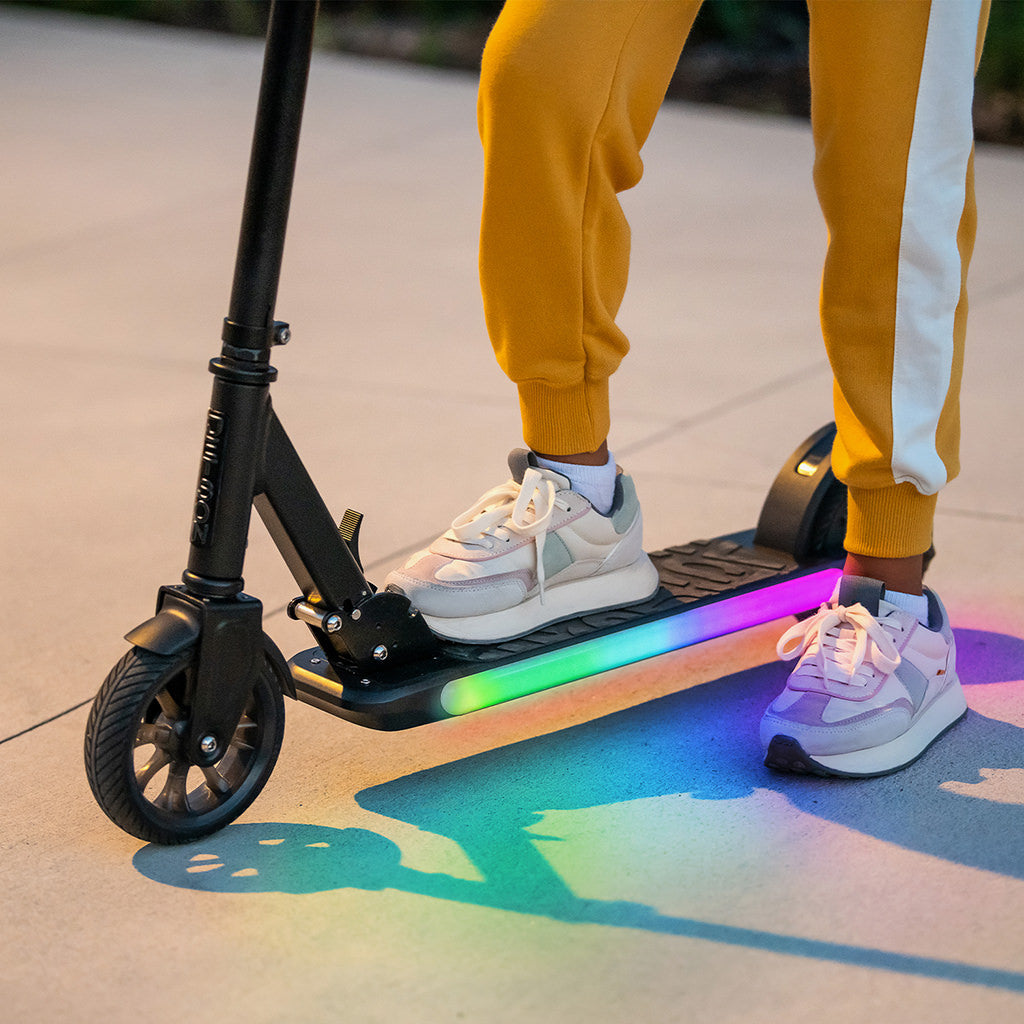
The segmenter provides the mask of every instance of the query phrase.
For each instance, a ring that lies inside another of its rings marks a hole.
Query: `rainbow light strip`
[[[448,682],[440,693],[441,706],[449,716],[461,715],[651,657],[815,607],[830,598],[842,570],[832,568],[681,612],[675,615],[518,662],[488,670]]]

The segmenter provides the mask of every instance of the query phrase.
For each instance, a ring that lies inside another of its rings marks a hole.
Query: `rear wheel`
[[[763,505],[754,538],[754,544],[786,552],[802,564],[842,558],[846,519],[846,487],[835,478],[831,468],[831,451],[836,432],[835,425],[830,423],[811,435],[788,458],[776,478]]]
[[[96,696],[88,722],[85,739],[85,765],[91,788],[101,808],[121,829],[145,841],[170,845],[190,841],[217,831],[240,815],[259,794],[272,772],[284,735],[284,702],[273,668],[266,660],[256,680],[240,720],[221,758],[209,767],[198,767],[184,755],[195,670],[194,649],[168,656],[133,647],[110,672]]]

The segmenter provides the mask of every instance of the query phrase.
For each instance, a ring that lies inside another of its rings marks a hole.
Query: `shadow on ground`
[[[575,895],[538,849],[537,840],[551,838],[530,830],[546,812],[585,809],[653,797],[686,795],[697,801],[739,800],[768,790],[800,810],[899,846],[967,866],[1024,879],[1024,729],[972,712],[923,758],[899,774],[874,780],[823,780],[768,773],[756,755],[757,722],[764,707],[783,685],[788,667],[774,663],[733,675],[596,720],[403,777],[356,794],[360,806],[455,841],[480,873],[476,880],[404,867],[400,849],[390,840],[364,829],[281,823],[235,825],[200,843],[178,848],[143,847],[133,860],[139,873],[168,885],[205,891],[314,893],[338,889],[390,889],[558,920],[638,929],[1024,992],[1024,974],[669,916],[639,902],[587,899]],[[1024,679],[1024,639],[1001,634],[958,630],[961,678],[974,687]]]

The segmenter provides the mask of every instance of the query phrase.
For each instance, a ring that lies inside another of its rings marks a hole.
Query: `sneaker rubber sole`
[[[481,615],[460,617],[441,617],[424,614],[423,618],[434,633],[443,639],[473,644],[496,643],[518,638],[546,626],[585,614],[633,605],[649,599],[658,590],[659,578],[657,570],[646,554],[630,565],[614,571],[546,587],[543,603],[538,594],[513,607]]]
[[[889,774],[907,766],[919,758],[941,736],[965,716],[967,709],[965,697],[958,680],[954,678],[951,685],[937,697],[905,733],[880,746],[834,755],[808,755],[794,737],[778,734],[770,742],[764,762],[767,767],[796,773],[853,778],[865,778]]]

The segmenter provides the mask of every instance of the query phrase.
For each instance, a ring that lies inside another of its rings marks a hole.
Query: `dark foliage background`
[[[807,12],[804,0],[705,0],[668,96],[806,118],[809,110],[807,71]],[[322,48],[475,71],[486,36],[502,5],[502,0],[322,0],[317,42]],[[986,47],[978,76],[975,110],[976,133],[979,140],[1024,146],[1024,0],[993,0]],[[57,8],[110,17],[128,18],[231,33],[260,35],[265,29],[270,0],[14,0],[32,6]]]

